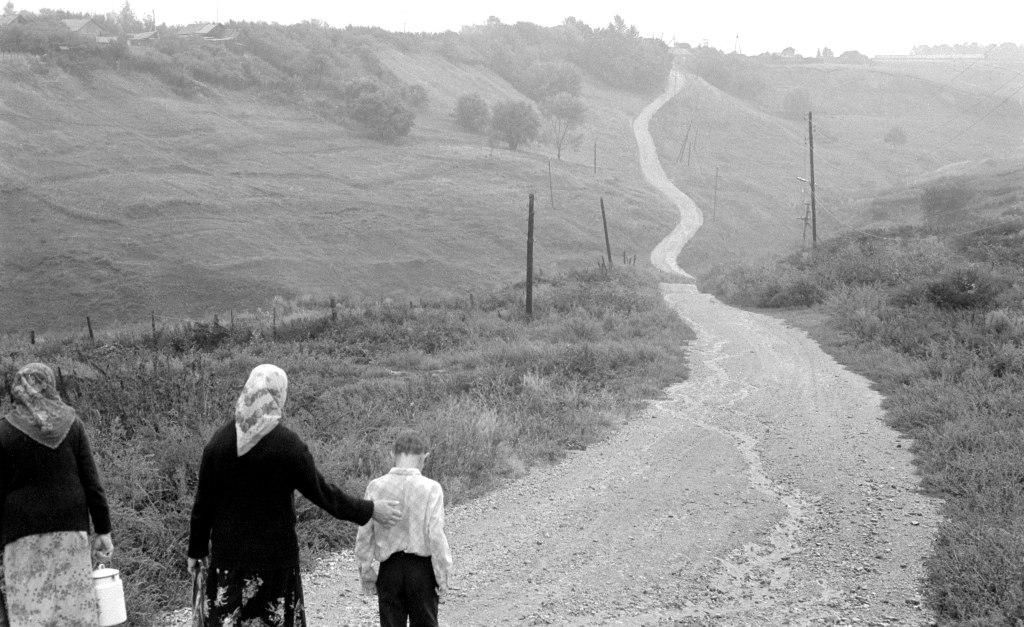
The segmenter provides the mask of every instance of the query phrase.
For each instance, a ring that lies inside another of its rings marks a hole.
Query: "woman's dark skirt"
[[[202,587],[205,592],[205,616],[193,623],[209,626],[236,625],[240,626],[255,625],[281,627],[306,627],[300,572],[299,566],[287,568],[241,569],[210,568],[206,574],[206,580]]]

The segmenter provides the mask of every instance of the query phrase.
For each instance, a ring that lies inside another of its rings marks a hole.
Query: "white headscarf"
[[[35,441],[55,450],[64,440],[77,416],[76,411],[61,400],[57,390],[56,379],[51,368],[41,363],[31,363],[19,370],[11,387],[11,393],[15,400],[15,408],[5,416],[8,422]]]
[[[235,425],[237,440],[237,453],[239,457],[250,451],[264,436],[275,428],[282,419],[287,390],[287,374],[280,368],[271,364],[263,364],[253,369],[236,404]]]

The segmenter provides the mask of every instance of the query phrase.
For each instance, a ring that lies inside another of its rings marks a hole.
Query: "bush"
[[[520,144],[531,142],[537,138],[540,126],[540,120],[530,102],[509,100],[494,105],[491,118],[491,129],[492,137],[498,141],[505,142],[510,150],[515,151]]]
[[[987,309],[993,307],[1002,288],[997,280],[992,276],[973,269],[963,269],[956,271],[926,285],[925,294],[928,301],[942,309]]]
[[[401,94],[390,89],[374,79],[365,78],[349,82],[343,89],[346,111],[349,117],[358,123],[373,137],[382,141],[391,141],[409,134],[416,116],[406,105]]]
[[[582,84],[582,77],[576,67],[568,62],[557,61],[555,62],[536,62],[527,68],[518,82],[517,86],[522,92],[536,101],[541,101],[560,93],[567,93],[578,97]]]
[[[477,92],[460,96],[457,101],[455,109],[452,114],[457,125],[464,130],[475,133],[481,132],[488,127],[490,115],[486,101]]]
[[[975,194],[966,181],[955,179],[946,179],[930,185],[922,192],[921,201],[921,208],[926,222],[939,225],[953,221],[960,217],[959,213],[967,206]]]
[[[904,130],[899,126],[894,126],[888,130],[884,136],[884,142],[895,145],[904,145],[907,141],[907,136]]]

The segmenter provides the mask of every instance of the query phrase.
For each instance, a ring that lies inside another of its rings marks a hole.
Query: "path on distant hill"
[[[927,623],[930,617],[920,606],[916,583],[938,519],[934,502],[919,495],[906,444],[881,422],[880,398],[863,378],[840,367],[803,333],[769,317],[729,308],[687,284],[662,284],[666,300],[694,328],[698,338],[690,347],[692,378],[667,390],[665,399],[652,403],[647,415],[626,425],[611,440],[573,454],[555,467],[541,468],[499,491],[448,511],[448,531],[456,564],[451,600],[441,608],[443,623],[452,625],[529,624],[654,624],[676,620],[720,624],[769,624],[850,621],[908,624]],[[353,624],[375,620],[375,599],[359,596],[351,555],[336,555],[305,580],[311,625]],[[680,224],[651,255],[655,266],[676,273],[675,255],[702,222],[696,205],[665,178],[647,130],[649,118],[685,81],[680,75],[671,79],[669,89],[638,117],[635,126],[644,176],[680,208]]]

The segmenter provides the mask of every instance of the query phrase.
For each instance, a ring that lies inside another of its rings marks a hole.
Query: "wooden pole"
[[[273,312],[272,321],[272,337],[275,341],[277,338],[277,319],[276,306],[272,308]]]
[[[36,341],[35,331],[34,330],[30,330],[30,345],[34,345]]]
[[[526,314],[528,318],[532,318],[533,293],[533,254],[534,232],[534,194],[530,192],[528,203],[527,253],[526,258]]]
[[[717,212],[717,203],[719,180],[719,168],[720,167],[716,166],[715,182],[714,191],[713,211],[712,216],[713,220]]]
[[[552,210],[556,209],[555,208],[553,198],[553,189],[552,170],[551,161],[549,157],[548,162],[549,188],[549,192],[550,202]]]
[[[600,197],[600,204],[606,249],[607,259],[609,268],[613,266],[612,253],[610,243],[603,197]]]
[[[156,337],[155,310],[151,310],[151,333],[154,338]]]
[[[230,320],[229,322],[231,331],[234,331],[235,326],[233,309],[231,309],[230,312]]]
[[[817,238],[816,217],[815,182],[814,165],[813,132],[812,112],[808,112],[808,137],[809,145],[810,173],[809,181],[811,200],[811,216],[812,238],[812,248],[816,247]]]
[[[88,332],[90,340],[93,344],[95,342],[93,329],[90,317],[86,316]]]
[[[337,318],[336,305],[336,298],[331,296],[330,302],[331,314],[331,318],[332,322],[336,322]]]

